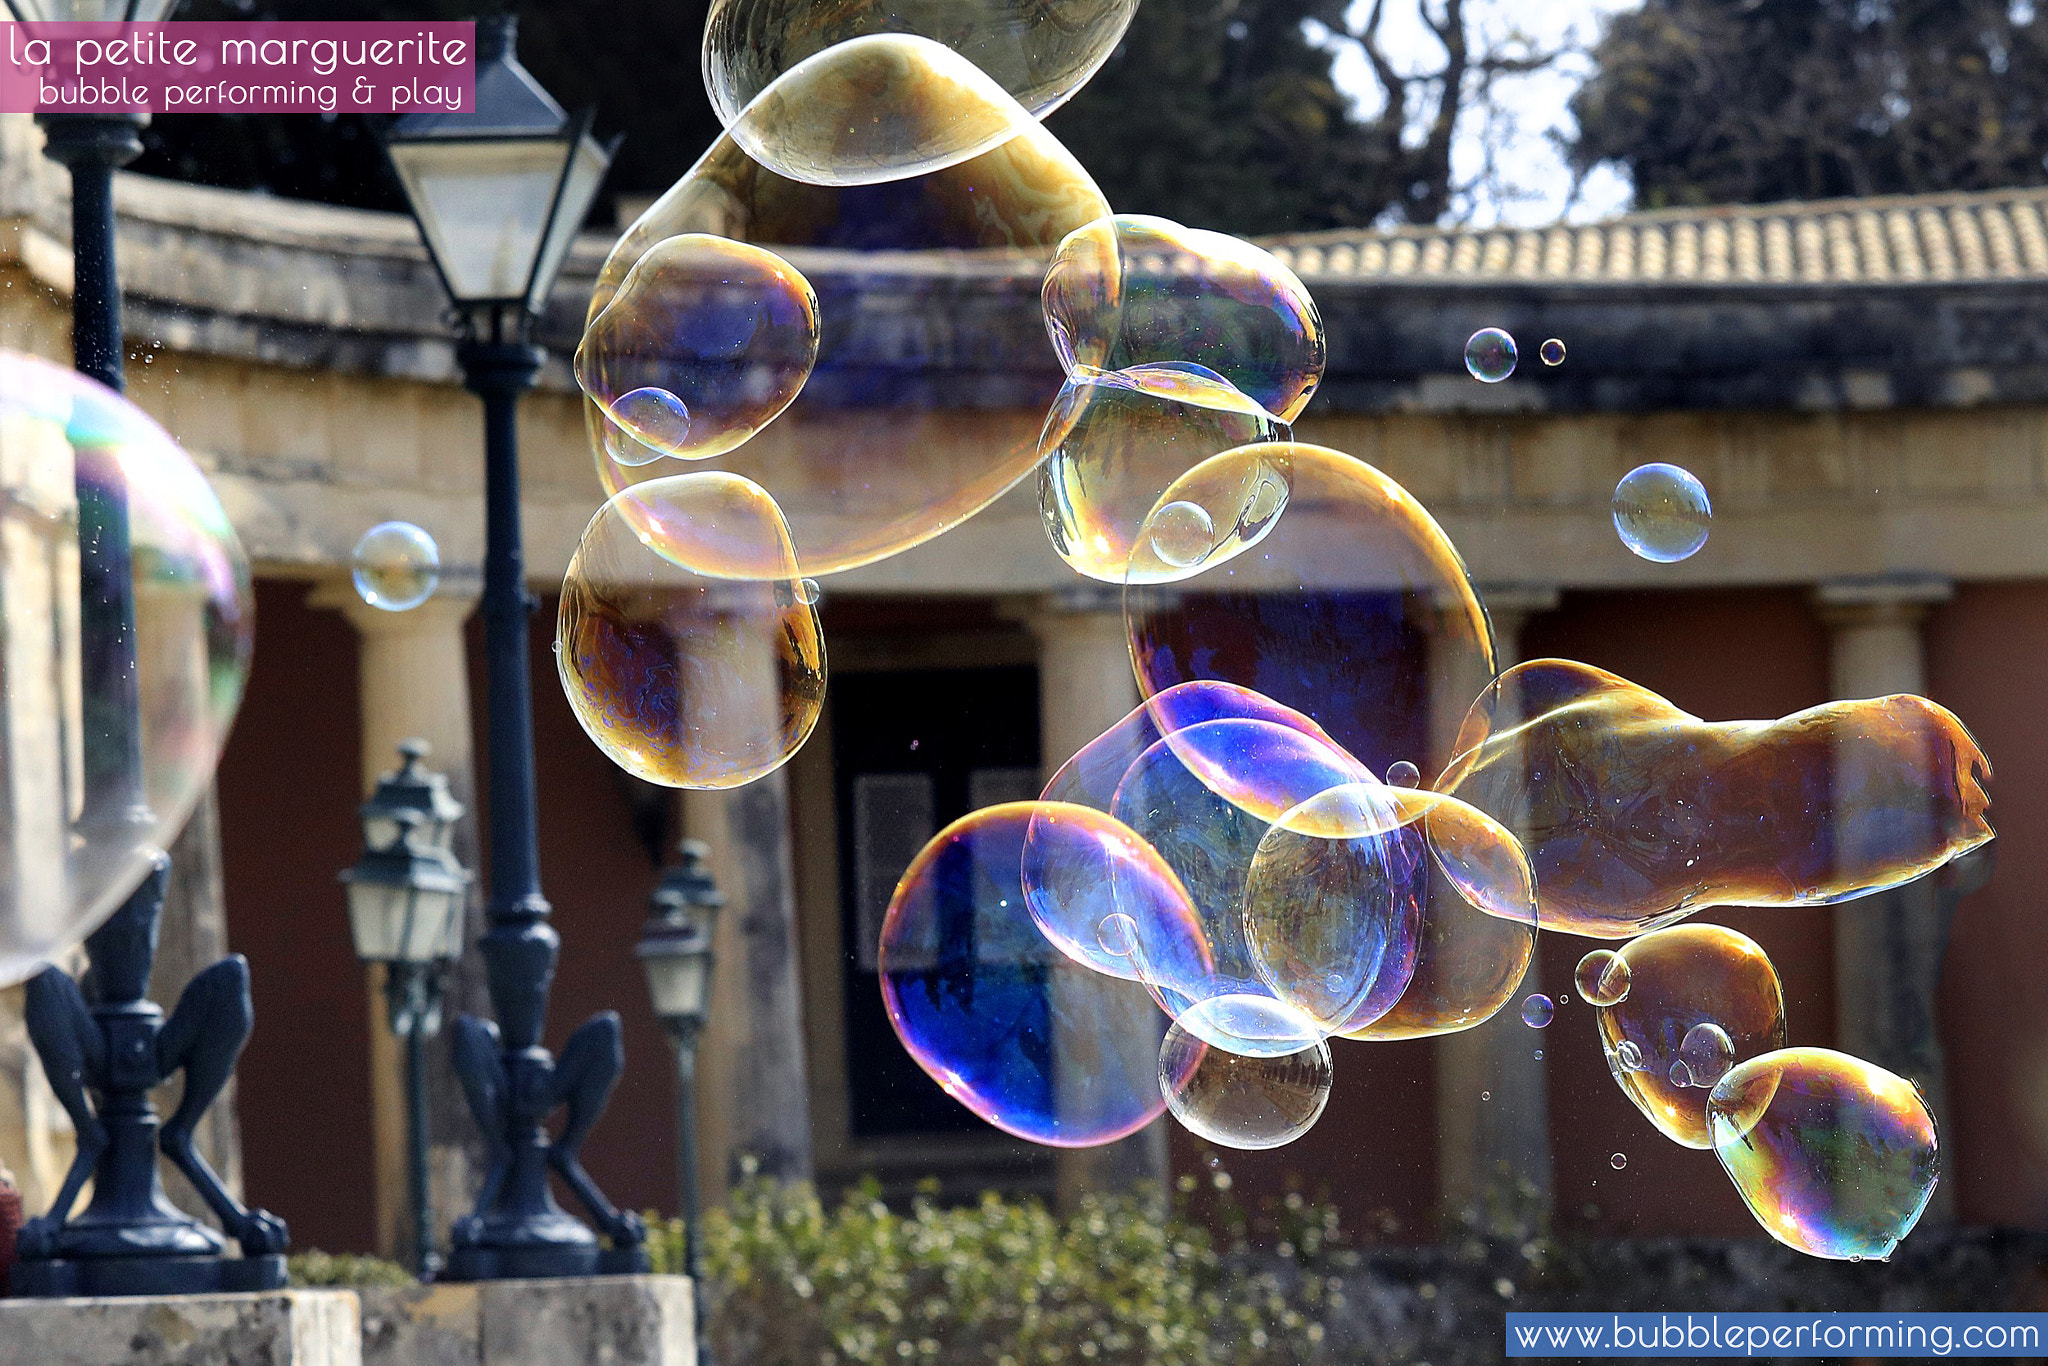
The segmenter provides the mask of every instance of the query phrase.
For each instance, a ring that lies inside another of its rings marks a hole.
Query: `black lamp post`
[[[385,966],[384,991],[391,1030],[405,1042],[409,1194],[414,1226],[414,1267],[422,1280],[433,1280],[442,1265],[435,1246],[429,1172],[424,1044],[440,1032],[446,969],[460,953],[463,931],[462,912],[469,875],[446,849],[453,825],[464,809],[447,790],[445,777],[422,768],[428,745],[415,739],[401,744],[402,768],[384,776],[360,812],[366,852],[354,867],[344,872],[353,941],[359,960]]]
[[[194,976],[169,1017],[148,998],[169,864],[160,854],[154,870],[86,943],[91,965],[82,986],[55,967],[28,982],[23,1018],[44,1070],[78,1134],[78,1151],[51,1208],[21,1229],[11,1290],[19,1296],[136,1295],[268,1290],[284,1285],[287,1232],[282,1220],[234,1200],[195,1147],[195,1127],[227,1083],[254,1022],[247,963],[237,954]],[[85,736],[85,807],[74,823],[79,839],[127,839],[150,819],[144,795],[129,508],[114,451],[81,446],[75,451],[80,559],[81,685],[95,723]],[[145,115],[129,113],[45,113],[46,154],[69,169],[72,188],[74,366],[117,392],[124,388],[121,301],[115,262],[113,172],[140,154]],[[154,21],[167,18],[179,0],[4,0],[17,22]],[[245,1255],[224,1259],[225,1238],[169,1205],[156,1168],[159,1149],[183,1171]],[[149,1092],[182,1070],[184,1097],[169,1121],[160,1121]],[[71,1212],[88,1178],[95,1188],[91,1206],[73,1219]]]
[[[524,580],[516,438],[517,399],[534,384],[545,354],[531,342],[532,327],[609,165],[610,150],[590,137],[590,116],[569,117],[516,61],[511,17],[479,21],[476,96],[473,112],[409,114],[388,128],[384,144],[462,329],[457,354],[468,387],[485,406],[487,535],[484,595],[488,688],[490,871],[486,931],[480,942],[497,1024],[464,1017],[453,1026],[456,1070],[493,1154],[475,1212],[456,1224],[446,1279],[572,1276],[645,1270],[644,1227],[637,1215],[615,1209],[583,1169],[577,1153],[624,1066],[619,1017],[606,1011],[576,1030],[557,1061],[540,1044],[559,943],[539,882],[528,635],[531,601]],[[565,1181],[611,1242],[603,1252],[590,1228],[558,1207],[549,1188],[550,1169]],[[551,1142],[543,1124],[562,1105],[567,1121]]]
[[[686,840],[680,846],[681,863],[668,869],[651,898],[651,914],[635,952],[646,973],[653,1009],[674,1041],[678,1084],[678,1186],[685,1238],[685,1271],[692,1278],[693,1297],[698,1308],[696,1336],[701,1366],[710,1366],[708,1339],[702,1319],[704,1273],[697,1157],[696,1070],[698,1041],[709,1010],[716,924],[725,901],[705,863],[710,849],[702,841]]]

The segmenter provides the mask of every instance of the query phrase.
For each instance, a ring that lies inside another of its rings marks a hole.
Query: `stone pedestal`
[[[60,1366],[362,1366],[362,1328],[356,1294],[338,1290],[289,1290],[268,1293],[212,1296],[0,1301],[0,1362]]]
[[[363,1290],[362,1366],[648,1366],[696,1366],[692,1282],[681,1276],[633,1276],[545,1281],[493,1282]]]

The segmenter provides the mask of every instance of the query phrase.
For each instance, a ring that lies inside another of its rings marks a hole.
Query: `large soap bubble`
[[[1304,1135],[1322,1115],[1327,1103],[1334,1075],[1330,1048],[1322,1039],[1288,1055],[1248,1057],[1209,1046],[1196,1034],[1178,1024],[1169,1029],[1159,1051],[1159,1084],[1173,1117],[1197,1137],[1238,1150],[1262,1150],[1282,1146]]]
[[[1761,947],[1739,932],[1716,925],[1690,924],[1663,929],[1634,939],[1617,952],[1617,967],[1605,979],[1626,981],[1626,994],[1618,1003],[1597,1009],[1598,1031],[1611,1070],[1626,1096],[1669,1138],[1692,1149],[1712,1146],[1707,1114],[1709,1089],[1736,1063],[1785,1046],[1784,996],[1777,973]]]
[[[788,71],[835,48],[878,35],[909,35],[939,43],[956,52],[1034,117],[1042,117],[1071,97],[1110,56],[1135,14],[1139,0],[713,0],[707,19],[703,53],[705,84],[718,117],[729,127],[741,120],[743,110]],[[855,116],[873,112],[864,104],[851,104],[848,111]]]
[[[1536,870],[1542,923],[1549,929],[1606,938],[1627,937],[1714,905],[1827,905],[1909,881],[1990,840],[1987,758],[1952,712],[1909,694],[1830,703],[1776,721],[1704,722],[1637,684],[1586,664],[1538,659],[1506,671],[1475,703],[1458,738],[1459,757],[1437,784],[1518,831]]]
[[[1045,316],[1055,347],[1068,371],[1120,370],[1143,365],[1193,363],[1217,374],[1286,423],[1298,418],[1322,380],[1328,348],[1320,314],[1302,281],[1266,250],[1221,233],[1187,228],[1164,218],[1125,215],[1094,222],[1063,241],[1042,288]]]
[[[1833,1259],[1885,1259],[1912,1229],[1931,1198],[1940,1173],[1936,1126],[1923,1098],[1909,1080],[1866,1062],[1828,1049],[1803,1047],[1770,1052],[1738,1065],[1714,1087],[1709,1104],[1715,1152],[1750,1210],[1773,1238],[1808,1255]]]
[[[736,475],[706,469],[636,486],[610,499],[590,521],[565,577],[555,638],[558,672],[572,709],[592,740],[623,769],[646,781],[683,789],[723,789],[748,783],[783,765],[808,738],[820,715],[827,678],[824,645],[813,593],[801,580],[786,526],[772,499],[757,485]]]
[[[808,186],[774,173],[727,135],[624,234],[601,271],[589,315],[600,317],[643,256],[674,236],[697,233],[768,247],[821,285],[821,351],[802,392],[782,416],[745,445],[712,461],[767,488],[783,510],[805,574],[822,575],[872,563],[935,537],[980,511],[1036,468],[1041,421],[1063,382],[1059,371],[1002,364],[974,374],[970,362],[992,323],[937,289],[919,251],[1045,252],[1073,230],[1107,213],[1106,201],[1086,172],[1051,135],[1032,123],[1001,144],[954,166],[886,184],[845,187]],[[643,446],[592,402],[586,409],[595,463],[608,494],[654,476],[642,466],[666,452]],[[923,299],[916,332],[907,335],[900,309],[859,307],[893,271],[906,295]],[[824,270],[843,258],[826,252],[862,252],[858,288],[834,289]],[[948,383],[933,382],[932,360],[955,357],[962,370]]]
[[[1040,499],[1042,517],[1055,550],[1075,571],[1104,582],[1122,584],[1132,563],[1133,539],[1165,488],[1186,471],[1211,456],[1252,443],[1284,438],[1288,428],[1221,378],[1195,365],[1138,366],[1121,372],[1076,371],[1051,409],[1041,442]],[[1205,508],[1185,502],[1186,516],[1171,513],[1154,520],[1152,554],[1174,578],[1212,555],[1220,537]]]
[[[1342,748],[1376,774],[1397,761],[1429,757],[1433,766],[1450,756],[1431,737],[1451,727],[1432,725],[1432,678],[1465,680],[1466,695],[1494,675],[1491,631],[1465,567],[1441,528],[1404,488],[1373,467],[1335,450],[1297,443],[1274,443],[1225,452],[1195,467],[1162,494],[1150,524],[1175,503],[1226,499],[1210,513],[1218,527],[1240,524],[1242,491],[1276,481],[1285,489],[1284,511],[1172,582],[1145,560],[1157,526],[1141,527],[1124,600],[1140,693],[1150,695],[1194,678],[1237,682],[1312,717]]]
[[[950,1095],[986,1121],[1010,1133],[1050,1146],[1083,1147],[1110,1142],[1135,1132],[1164,1111],[1157,1047],[1163,1023],[1151,995],[1140,985],[1082,965],[1046,938],[1030,915],[1020,871],[1036,803],[1011,803],[983,809],[945,828],[926,845],[902,877],[886,912],[879,950],[881,987],[888,1016],[906,1050]]]
[[[84,938],[134,889],[177,833],[208,786],[242,694],[253,633],[251,574],[239,541],[206,478],[164,430],[121,396],[71,370],[16,353],[0,352],[0,661],[6,782],[0,804],[0,984],[13,983]]]
[[[689,460],[722,455],[747,441],[792,403],[811,373],[819,347],[818,301],[810,284],[791,264],[768,250],[707,234],[687,233],[661,241],[636,262],[606,307],[589,324],[574,360],[579,385],[633,441],[616,444],[613,454],[635,464],[642,449]]]

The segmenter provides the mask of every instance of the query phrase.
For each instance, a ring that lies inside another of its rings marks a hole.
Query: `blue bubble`
[[[1623,543],[1638,557],[1658,563],[1683,561],[1699,551],[1708,539],[1713,509],[1706,490],[1698,478],[1685,469],[1669,464],[1651,463],[1631,471],[1617,484],[1612,503],[1613,522]]]

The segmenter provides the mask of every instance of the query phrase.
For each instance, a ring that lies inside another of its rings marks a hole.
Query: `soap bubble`
[[[1132,562],[1133,539],[1163,490],[1188,469],[1225,450],[1286,436],[1287,428],[1219,377],[1196,366],[1158,365],[1113,372],[1080,370],[1070,378],[1049,413],[1041,442],[1040,507],[1054,549],[1075,570],[1097,580],[1121,585]],[[1215,519],[1198,503],[1182,501],[1154,522],[1152,552],[1178,578],[1216,548]]]
[[[1593,1006],[1612,1006],[1625,999],[1629,990],[1630,971],[1627,963],[1611,950],[1599,949],[1587,953],[1577,965],[1575,980],[1585,1001]]]
[[[1223,233],[1188,228],[1160,217],[1125,215],[1095,221],[1064,239],[1047,274],[1042,295],[1047,325],[1063,365],[1069,372],[1121,370],[1136,366],[1190,362],[1218,375],[1282,422],[1296,421],[1322,380],[1328,348],[1319,312],[1302,281],[1269,252]]]
[[[1563,364],[1567,353],[1565,344],[1557,338],[1544,340],[1539,349],[1540,360],[1547,366],[1554,367]]]
[[[1623,1170],[1628,1166],[1628,1160],[1626,1154],[1617,1151],[1610,1158],[1610,1164],[1611,1168],[1618,1171]]]
[[[721,456],[747,441],[793,402],[813,370],[819,347],[818,301],[808,279],[778,255],[755,246],[701,233],[685,233],[658,243],[634,264],[605,308],[591,320],[575,356],[575,373],[580,386],[633,441],[612,443],[633,464],[644,449],[688,460]]]
[[[1010,352],[967,345],[953,327],[989,334],[976,320],[957,320],[930,296],[931,278],[914,253],[927,251],[1048,252],[1071,231],[1107,214],[1109,207],[1085,169],[1044,129],[1029,121],[1022,132],[959,165],[886,184],[834,188],[799,184],[756,162],[728,135],[622,235],[600,273],[588,316],[600,317],[641,257],[678,234],[710,234],[767,248],[816,275],[814,250],[859,252],[867,282],[901,271],[898,288],[920,297],[933,344],[951,359],[942,381],[924,356],[906,357],[902,311],[857,308],[852,294],[828,292],[820,302],[821,346],[810,377],[788,411],[743,446],[710,461],[767,489],[784,512],[804,573],[820,577],[888,558],[962,523],[1034,471],[1043,420],[1064,379],[1057,371],[1018,365]],[[593,458],[608,494],[653,477],[634,452],[639,443],[593,403],[585,405]],[[973,411],[955,411],[963,386],[977,393]]]
[[[1775,1239],[1810,1256],[1835,1259],[1887,1258],[1914,1226],[1931,1198],[1939,1176],[1938,1136],[1933,1118],[1912,1082],[1867,1062],[1828,1049],[1805,1047],[1774,1051],[1742,1062],[1716,1084],[1709,1100],[1714,1149],[1752,1214]]]
[[[370,528],[357,542],[351,554],[351,572],[354,589],[365,604],[389,612],[406,612],[428,601],[439,584],[441,565],[439,549],[432,536],[419,526],[403,521],[387,521]]]
[[[1512,336],[1503,329],[1488,327],[1475,332],[1468,340],[1464,352],[1466,368],[1474,378],[1489,384],[1501,382],[1510,377],[1515,369],[1518,357],[1516,344]]]
[[[1624,1092],[1663,1134],[1690,1148],[1710,1147],[1705,1087],[1714,1083],[1690,1071],[1695,1059],[1718,1079],[1733,1063],[1785,1046],[1783,988],[1762,947],[1737,931],[1714,925],[1690,924],[1657,931],[1632,940],[1618,952],[1630,970],[1630,989],[1622,1003],[1598,1009],[1598,1029],[1613,1072]],[[1634,1064],[1622,1062],[1625,1047]]]
[[[1273,443],[1222,453],[1189,470],[1160,496],[1159,509],[1183,501],[1206,507],[1218,526],[1235,523],[1244,489],[1284,488],[1284,509],[1267,525],[1212,552],[1197,571],[1167,585],[1165,568],[1145,559],[1152,529],[1141,530],[1124,596],[1140,693],[1150,695],[1198,677],[1240,683],[1314,718],[1342,748],[1376,774],[1403,757],[1432,772],[1451,756],[1441,737],[1449,727],[1431,727],[1431,678],[1453,680],[1437,692],[1472,696],[1494,672],[1491,631],[1463,564],[1443,532],[1405,489],[1371,466],[1336,451],[1297,443]]]
[[[1519,832],[1536,871],[1542,924],[1569,933],[1616,939],[1680,919],[1707,905],[1826,905],[1910,881],[1993,838],[1987,822],[1989,763],[1956,716],[1928,700],[1907,695],[1829,703],[1774,722],[1704,722],[1621,677],[1572,661],[1539,659],[1508,669],[1476,701],[1456,744],[1460,756],[1438,785]]]
[[[1164,1023],[1144,987],[1083,966],[1046,939],[1028,911],[1020,871],[1035,803],[1009,803],[982,809],[945,828],[926,845],[902,876],[885,914],[879,950],[881,988],[887,1014],[907,1052],[955,1099],[981,1118],[1011,1134],[1054,1147],[1083,1147],[1107,1143],[1135,1132],[1164,1111],[1157,1045]]]
[[[1209,1046],[1194,1033],[1176,1024],[1168,1030],[1159,1052],[1159,1087],[1173,1116],[1196,1137],[1241,1151],[1276,1148],[1299,1138],[1317,1122],[1327,1104],[1334,1072],[1328,1044],[1320,1040],[1299,1051],[1281,1056],[1247,1057]]]
[[[1388,767],[1385,780],[1389,786],[1418,787],[1420,784],[1420,772],[1416,765],[1404,760],[1395,762]]]
[[[1133,0],[966,0],[920,3],[916,0],[714,0],[707,15],[703,52],[705,87],[721,122],[731,127],[749,104],[791,69],[832,49],[872,36],[902,34],[943,43],[988,77],[1034,117],[1042,117],[1071,97],[1116,49],[1138,6]],[[856,116],[871,111],[864,103],[848,110]]]
[[[727,472],[703,470],[637,486],[610,499],[590,521],[565,576],[557,626],[557,667],[566,696],[587,734],[615,763],[645,781],[678,788],[721,789],[744,785],[783,765],[809,737],[822,707],[826,678],[824,645],[816,607],[806,603],[788,530],[772,498],[755,483]]]
[[[1136,955],[1142,951],[1151,970],[1199,981],[1213,970],[1213,959],[1188,892],[1156,851],[1121,821],[1098,809],[1066,802],[1042,801],[1030,812],[1020,871],[1027,910],[1047,939],[1074,960],[1097,971],[1134,981],[1140,977]]]
[[[0,700],[8,718],[0,739],[7,779],[0,800],[0,986],[20,981],[81,940],[141,884],[207,789],[242,695],[252,640],[254,604],[249,567],[235,532],[205,476],[165,431],[130,401],[73,371],[20,353],[0,351],[0,601],[8,627],[0,646]],[[126,554],[117,526],[126,519]]]
[[[1634,469],[1617,484],[1612,501],[1612,520],[1623,543],[1638,557],[1661,564],[1687,560],[1704,546],[1709,536],[1712,508],[1705,488],[1693,474],[1675,465],[1652,463]]]
[[[1538,993],[1527,997],[1523,1003],[1521,1017],[1526,1026],[1539,1029],[1547,1027],[1555,1018],[1555,1004],[1549,997]]]

